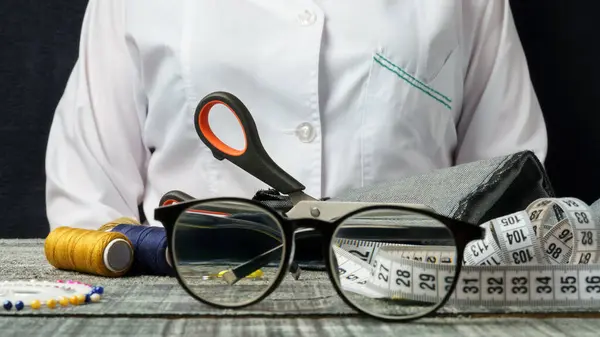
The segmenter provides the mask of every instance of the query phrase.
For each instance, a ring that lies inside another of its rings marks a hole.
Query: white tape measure
[[[598,262],[600,247],[598,240],[599,228],[588,205],[575,198],[543,198],[535,201],[525,210],[494,219],[482,225],[487,230],[484,239],[469,243],[466,247],[458,280],[447,304],[460,305],[506,306],[511,305],[552,306],[600,306],[600,266]],[[398,245],[352,240],[339,240],[333,248],[339,269],[339,278],[343,289],[374,298],[398,298],[417,301],[440,302],[447,294],[453,282],[457,263],[455,247]]]

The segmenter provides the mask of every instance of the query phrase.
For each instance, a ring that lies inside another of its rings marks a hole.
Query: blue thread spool
[[[130,272],[136,274],[145,274],[165,276],[166,275],[173,275],[173,271],[168,256],[168,251],[166,233],[165,229],[162,227],[135,225],[123,224],[119,224],[110,231],[114,232],[118,232],[123,234],[132,242],[134,251],[134,260]]]

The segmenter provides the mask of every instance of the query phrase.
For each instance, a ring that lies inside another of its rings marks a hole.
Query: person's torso
[[[464,68],[461,45],[461,1],[455,1],[340,1],[192,0],[151,2],[136,0],[127,2],[127,29],[134,60],[139,66],[148,99],[148,113],[144,131],[146,144],[155,150],[149,164],[147,181],[146,214],[156,207],[161,194],[169,190],[178,189],[199,198],[218,196],[252,197],[258,189],[267,188],[264,184],[229,162],[216,160],[195,133],[194,118],[195,107],[205,95],[214,91],[227,91],[240,98],[252,113],[265,149],[276,163],[307,187],[305,192],[315,197],[336,196],[349,189],[452,165],[453,152],[457,142],[455,126],[460,115]],[[227,142],[240,143],[241,131],[230,115],[211,113],[211,127]]]

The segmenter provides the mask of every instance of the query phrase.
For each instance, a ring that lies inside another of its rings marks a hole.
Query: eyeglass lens
[[[223,201],[201,202],[185,210],[179,217],[174,226],[172,243],[175,267],[182,281],[192,293],[203,300],[216,305],[235,307],[254,301],[263,295],[276,279],[282,265],[284,254],[284,237],[282,228],[276,219],[263,209],[252,204],[227,200]]]
[[[345,220],[337,229],[332,238],[331,262],[338,273],[334,274],[345,297],[360,309],[379,317],[396,319],[421,315],[435,309],[450,290],[455,273],[457,249],[452,233],[444,224],[433,218],[419,213],[391,208],[382,208],[358,213]],[[432,265],[444,265],[448,267],[433,269]]]
[[[444,224],[430,217],[413,211],[394,208],[379,208],[357,213],[343,221],[335,231],[331,241],[330,260],[334,277],[344,297],[360,309],[375,316],[390,318],[400,318],[423,314],[435,308],[450,290],[455,273],[457,251],[453,235]],[[235,307],[257,300],[271,287],[281,271],[284,255],[284,235],[280,223],[265,209],[250,203],[228,200],[200,202],[184,211],[175,224],[172,243],[175,267],[182,281],[194,295],[207,302],[223,306]],[[300,278],[299,282],[327,281],[326,272],[321,272],[321,277]]]

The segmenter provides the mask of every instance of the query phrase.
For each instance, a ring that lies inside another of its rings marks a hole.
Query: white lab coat
[[[78,59],[56,111],[47,147],[47,212],[51,228],[62,225],[94,229],[122,215],[139,218],[138,207],[141,203],[150,224],[157,225],[152,216],[162,194],[176,188],[197,197],[232,196],[252,197],[257,190],[267,186],[228,161],[217,161],[195,133],[193,117],[197,103],[209,92],[227,90],[242,100],[252,113],[264,146],[275,162],[306,186],[305,192],[315,197],[335,196],[344,190],[527,149],[544,161],[548,144],[545,126],[507,0],[438,0],[370,1],[298,0],[280,1],[258,0],[184,0],[178,1],[90,0],[83,24]],[[211,113],[212,128],[227,142],[240,145],[240,129],[227,114]]]

